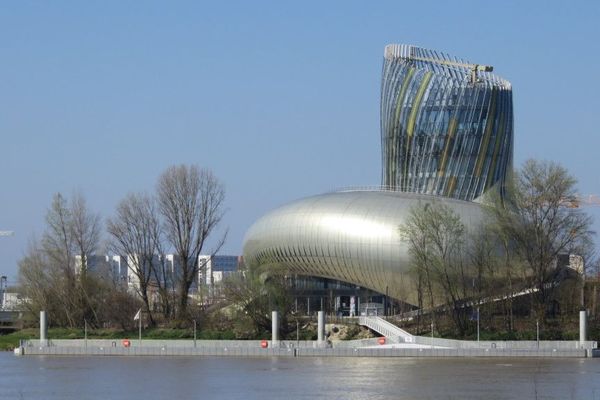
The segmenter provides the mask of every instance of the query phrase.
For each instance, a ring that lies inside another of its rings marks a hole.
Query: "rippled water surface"
[[[261,399],[469,399],[600,399],[600,359],[447,359],[383,358],[221,358],[95,357],[16,357],[9,353],[0,353],[0,399]]]

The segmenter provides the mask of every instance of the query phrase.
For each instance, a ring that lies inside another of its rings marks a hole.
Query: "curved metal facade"
[[[410,262],[407,245],[400,238],[399,227],[404,224],[412,208],[422,202],[438,201],[451,207],[460,217],[467,228],[480,224],[483,218],[482,210],[475,200],[491,188],[503,189],[506,175],[512,164],[513,131],[512,92],[510,83],[487,72],[490,68],[469,64],[454,57],[407,45],[388,45],[385,50],[381,98],[382,182],[387,191],[348,191],[310,197],[279,208],[259,219],[248,231],[244,243],[244,257],[248,263],[286,267],[293,273],[337,279],[372,289],[406,301],[413,301],[414,288],[407,277]]]
[[[410,299],[414,292],[405,275],[409,267],[408,246],[401,240],[399,229],[409,215],[411,208],[423,202],[441,201],[456,211],[467,228],[479,223],[483,217],[481,207],[476,203],[450,199],[441,199],[434,196],[387,191],[347,191],[315,196],[290,203],[271,212],[259,219],[247,232],[243,250],[245,259],[249,264],[272,265],[284,267],[297,274],[317,276],[340,280],[372,289],[399,299]]]
[[[509,82],[487,72],[473,72],[478,66],[448,55],[408,45],[389,45],[385,47],[381,94],[382,186],[407,192],[424,193],[451,197],[469,201],[477,198],[490,188],[496,187],[502,191],[507,172],[511,168],[513,143],[512,87]]]

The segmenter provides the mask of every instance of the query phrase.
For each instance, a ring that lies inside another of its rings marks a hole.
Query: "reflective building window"
[[[491,67],[478,65],[444,54],[408,45],[388,45],[385,49],[382,81],[381,100],[382,186],[401,191],[439,195],[471,201],[477,198],[490,188],[495,187],[502,192],[507,172],[511,168],[513,136],[512,89],[509,82],[490,73]]]

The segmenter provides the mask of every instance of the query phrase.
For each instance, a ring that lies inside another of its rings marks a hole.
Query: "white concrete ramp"
[[[393,324],[380,317],[374,316],[359,316],[359,324],[367,327],[391,340],[397,340],[398,343],[414,343],[414,336]]]

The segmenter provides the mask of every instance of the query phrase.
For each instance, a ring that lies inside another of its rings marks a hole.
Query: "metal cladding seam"
[[[478,198],[487,190],[493,187],[503,191],[506,175],[512,164],[513,128],[512,101],[512,87],[509,82],[488,72],[479,72],[477,83],[471,82],[471,64],[452,56],[409,45],[388,45],[385,49],[382,75],[381,102],[382,186],[402,191],[446,196],[470,201]]]
[[[410,264],[407,245],[402,241],[399,227],[404,224],[412,208],[425,203],[440,202],[449,207],[461,217],[461,221],[469,228],[477,226],[484,216],[480,204],[453,199],[442,199],[436,196],[388,191],[346,191],[319,195],[299,200],[275,209],[258,220],[247,233],[244,242],[244,258],[249,264],[270,265],[283,268],[293,273],[336,279],[366,287],[399,299],[410,299],[414,291],[406,277]]]
[[[248,263],[281,267],[293,273],[331,278],[363,286],[405,301],[414,301],[415,289],[407,276],[410,264],[407,244],[401,240],[399,228],[404,224],[412,208],[424,202],[437,202],[449,206],[471,230],[483,223],[483,213],[478,201],[485,192],[496,189],[503,195],[506,176],[512,165],[513,135],[512,87],[509,82],[486,71],[455,57],[409,45],[386,45],[382,72],[381,101],[382,190],[345,191],[315,196],[293,202],[266,214],[250,228],[244,240],[244,257]]]

